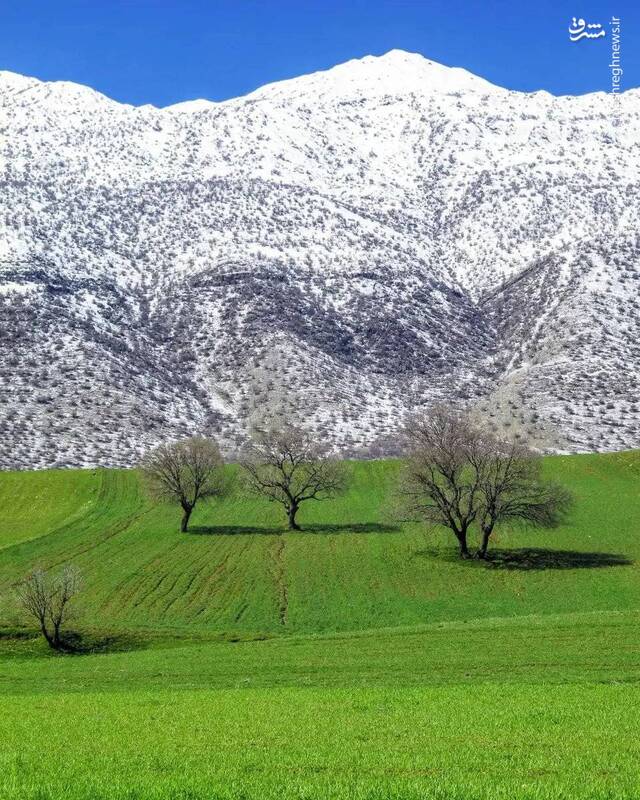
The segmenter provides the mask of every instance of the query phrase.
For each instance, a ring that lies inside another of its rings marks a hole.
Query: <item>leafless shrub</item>
[[[57,650],[64,649],[61,634],[62,627],[70,618],[70,602],[81,589],[80,572],[72,566],[66,566],[60,573],[53,575],[40,568],[34,569],[18,586],[16,590],[19,604],[27,614],[37,621],[43,636],[51,648]]]

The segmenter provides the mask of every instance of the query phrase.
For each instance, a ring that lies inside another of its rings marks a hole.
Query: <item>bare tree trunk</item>
[[[41,622],[41,632],[47,643],[52,649],[58,649],[53,637],[50,635],[45,623]]]
[[[457,534],[460,550],[460,557],[464,559],[470,558],[470,554],[468,549],[467,540],[467,533],[465,529]]]
[[[298,509],[298,505],[292,504],[288,509],[288,526],[290,530],[301,530],[295,519]]]
[[[181,532],[186,533],[188,529],[188,526],[193,507],[183,506],[183,514],[181,522]]]
[[[480,549],[478,550],[477,557],[481,559],[486,559],[488,547],[489,540],[492,532],[492,528],[483,528],[482,539]]]

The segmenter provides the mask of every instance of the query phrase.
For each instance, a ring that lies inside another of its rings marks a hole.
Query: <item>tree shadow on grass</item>
[[[513,550],[498,550],[490,551],[486,561],[487,567],[499,569],[525,570],[599,568],[633,565],[633,561],[623,554],[602,552],[589,552],[566,550],[557,550],[538,548],[521,548]]]
[[[401,531],[400,527],[388,524],[372,523],[355,523],[351,524],[326,524],[302,526],[302,533],[319,534],[346,534],[353,533],[357,534],[370,533],[395,533]]]
[[[517,548],[515,549],[498,549],[490,550],[486,559],[460,559],[455,550],[445,551],[433,549],[418,551],[416,555],[440,558],[449,561],[454,561],[463,565],[480,568],[528,571],[542,570],[587,569],[633,565],[634,561],[622,554],[599,552],[588,552],[568,550],[557,550],[541,548]]]
[[[296,533],[311,534],[322,534],[351,533],[355,534],[370,533],[390,533],[399,532],[401,528],[391,525],[385,525],[377,523],[356,523],[352,524],[317,524],[301,525],[301,529]],[[208,535],[217,536],[248,534],[273,536],[289,532],[285,525],[278,527],[254,526],[220,525],[222,526],[193,526],[189,528],[188,535]]]
[[[5,640],[10,641],[18,641],[22,640],[24,641],[36,638],[37,634],[30,630],[26,630],[15,628],[6,628],[1,630],[0,631],[0,643]]]
[[[229,525],[219,525],[217,526],[190,526],[186,535],[196,535],[223,536],[247,534],[272,536],[281,534],[285,528],[280,527]]]
[[[149,647],[151,643],[148,639],[124,633],[102,634],[69,631],[62,636],[63,644],[60,652],[69,655],[81,655],[107,653],[126,652],[145,649]]]

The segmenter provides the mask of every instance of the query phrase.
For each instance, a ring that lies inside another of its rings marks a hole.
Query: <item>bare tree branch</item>
[[[221,496],[229,491],[229,479],[223,469],[223,460],[216,442],[200,437],[194,437],[176,443],[164,444],[146,454],[139,466],[140,472],[150,495],[159,500],[179,504],[183,512],[181,527],[182,533],[187,531],[190,517],[198,501]]]
[[[521,445],[500,440],[480,425],[473,423],[468,416],[455,413],[444,407],[435,407],[427,417],[413,420],[405,430],[408,455],[398,492],[407,514],[450,529],[457,539],[462,557],[469,557],[468,535],[473,526],[480,528],[481,540],[478,557],[485,558],[489,540],[496,525],[510,520],[542,527],[553,527],[559,523],[571,501],[569,493],[561,487],[543,480],[541,472],[541,459],[537,454]]]
[[[252,492],[264,496],[270,501],[280,503],[286,510],[290,529],[299,530],[296,515],[301,504],[308,500],[327,500],[343,492],[347,484],[346,472],[342,464],[328,457],[326,448],[313,442],[309,434],[298,428],[291,426],[280,429],[256,432],[244,449],[241,464],[245,473],[247,486]]]
[[[479,466],[479,446],[481,436],[468,419],[443,407],[435,407],[427,417],[413,419],[404,430],[407,444],[407,462],[401,478],[399,495],[409,516],[422,518],[431,523],[449,528],[455,534],[462,558],[469,557],[467,537],[469,529],[479,513],[477,499],[480,486],[480,476],[477,468],[472,468],[472,464]]]
[[[81,586],[80,575],[77,569],[67,565],[59,574],[52,576],[48,574],[41,568],[37,568],[31,573],[17,586],[16,591],[19,603],[26,612],[37,621],[42,634],[51,648],[58,650],[64,649],[60,631],[69,618],[69,605],[74,596],[80,591]]]
[[[542,474],[542,462],[539,455],[520,444],[493,440],[487,453],[485,469],[482,478],[479,526],[483,537],[478,554],[482,559],[486,557],[489,540],[496,525],[508,521],[544,528],[553,528],[561,523],[574,501],[568,490],[558,484],[544,480]]]

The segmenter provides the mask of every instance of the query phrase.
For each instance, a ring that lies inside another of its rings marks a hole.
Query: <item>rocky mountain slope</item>
[[[394,51],[259,89],[248,96],[220,103],[197,101],[164,108],[123,106],[85,87],[0,73],[0,467],[130,464],[151,444],[195,432],[216,433],[232,451],[250,426],[282,414],[311,426],[345,452],[382,452],[406,413],[436,400],[470,405],[495,425],[544,449],[585,450],[640,446],[640,90],[575,97],[509,92],[468,73],[431,62],[418,55]]]

